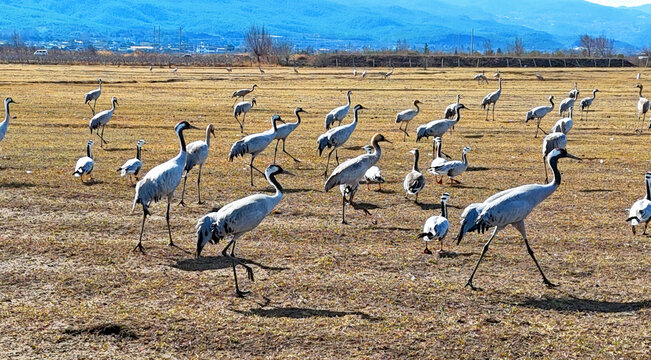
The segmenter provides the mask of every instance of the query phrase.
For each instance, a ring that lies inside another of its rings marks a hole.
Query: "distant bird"
[[[382,73],[383,78],[389,80],[390,76],[394,73],[394,69],[392,66],[391,70],[385,73]]]
[[[100,139],[100,147],[103,147],[103,143],[109,143],[103,138],[104,131],[106,124],[110,121],[115,110],[116,105],[119,105],[118,101],[116,97],[112,97],[111,101],[112,105],[111,109],[105,110],[100,112],[96,114],[90,119],[89,124],[90,133],[92,134],[94,129],[95,130]],[[102,129],[101,134],[99,130],[100,125]]]
[[[9,103],[13,103],[17,104],[11,97],[7,97],[4,102],[4,106],[5,114],[4,120],[0,123],[0,142],[3,140],[7,132],[9,123],[10,115]]]
[[[253,270],[246,263],[236,258],[234,253],[237,240],[244,234],[256,228],[274,209],[284,196],[284,189],[275,177],[280,174],[295,175],[277,165],[269,165],[264,172],[267,180],[275,189],[275,195],[256,194],[245,197],[225,205],[216,212],[212,212],[200,218],[196,225],[197,239],[196,257],[200,257],[203,249],[208,242],[215,244],[230,235],[231,240],[222,251],[222,255],[231,261],[236,290],[236,294],[241,297],[250,292],[240,291],[237,278],[236,265],[241,265],[246,269],[249,280],[254,281]],[[228,248],[232,248],[229,255]]]
[[[277,140],[274,152],[274,165],[276,162],[276,158],[278,145],[281,140],[283,144],[282,147],[282,151],[290,157],[296,162],[300,162],[300,160],[296,158],[285,150],[285,142],[287,138],[301,123],[300,112],[308,113],[298,106],[294,111],[297,121],[293,123],[287,123],[279,126],[276,132],[275,139]]]
[[[361,75],[362,78],[365,78],[367,75],[367,71],[365,67]]]
[[[83,176],[86,175],[90,176],[89,180],[93,181],[92,173],[94,166],[94,159],[91,150],[91,148],[94,143],[91,139],[87,143],[86,149],[87,155],[78,159],[75,166],[75,170],[72,174],[76,177],[79,177],[82,183],[84,183],[84,179]]]
[[[227,72],[232,72],[232,67],[227,67],[225,68]]]
[[[435,176],[435,180],[438,184],[442,184],[442,175],[436,172],[435,168],[442,165],[446,162],[446,159],[441,156],[442,152],[442,141],[440,137],[435,137],[433,142],[436,149],[433,152],[433,159],[430,164],[428,171]],[[439,181],[439,176],[441,178]]]
[[[540,74],[536,72],[535,71],[534,76],[538,79],[536,80],[543,81],[545,80],[543,76]]]
[[[467,108],[462,104],[456,106],[456,118],[451,120],[447,119],[435,120],[420,126],[417,129],[417,142],[422,138],[437,137],[441,137],[460,120],[460,110]]]
[[[327,174],[329,166],[329,161],[332,153],[335,152],[336,160],[339,165],[338,151],[337,149],[342,146],[349,138],[355,129],[359,119],[359,111],[366,108],[359,104],[354,107],[354,118],[351,123],[333,128],[320,135],[317,140],[319,157],[321,156],[324,149],[328,148],[328,149],[332,148],[327,157],[326,166],[324,173],[324,177],[327,177]]]
[[[414,103],[415,109],[407,109],[400,112],[396,115],[395,122],[400,124],[399,129],[404,132],[403,141],[405,140],[408,135],[407,129],[409,122],[413,119],[418,115],[420,111],[419,104],[423,104],[419,100],[415,100]],[[403,130],[402,127],[403,122],[405,124],[405,128]]]
[[[186,129],[200,129],[183,120],[177,124],[174,128],[180,143],[180,151],[175,157],[165,162],[154,167],[136,184],[132,212],[134,211],[137,204],[142,204],[143,216],[139,240],[134,250],[139,250],[144,253],[144,248],[142,245],[142,239],[146,217],[151,214],[148,207],[152,204],[166,197],[167,201],[166,219],[169,237],[169,246],[175,246],[172,240],[170,221],[170,208],[171,202],[174,192],[180,183],[182,178],[187,157],[187,151],[183,133]]]
[[[248,95],[254,91],[257,86],[256,84],[253,84],[251,88],[249,89],[240,89],[233,92],[232,97],[233,98],[235,98],[235,102],[233,103],[237,102],[237,99],[240,98],[244,99],[245,96]]]
[[[539,106],[532,109],[527,112],[525,119],[525,123],[527,123],[531,120],[536,120],[536,126],[537,126],[536,130],[535,137],[537,137],[538,130],[541,130],[544,134],[548,134],[539,126],[543,117],[552,111],[554,107],[553,99],[554,99],[553,95],[548,98],[551,106]]]
[[[577,156],[569,154],[565,149],[555,149],[547,156],[547,161],[553,172],[554,176],[553,181],[547,184],[533,184],[525,185],[500,192],[489,202],[485,202],[474,207],[482,209],[473,225],[480,233],[494,226],[494,230],[489,239],[485,244],[479,259],[466,285],[477,291],[472,281],[477,269],[491,242],[499,231],[510,225],[520,232],[523,238],[529,254],[532,258],[543,278],[543,282],[550,287],[556,286],[547,279],[537,261],[527,239],[524,221],[535,207],[554,192],[561,183],[561,174],[558,170],[557,164],[559,159],[568,157],[580,160]],[[464,226],[456,240],[459,242],[463,236]]]
[[[380,134],[375,134],[371,140],[374,151],[370,154],[364,154],[348,160],[337,166],[325,183],[325,191],[327,192],[335,186],[345,184],[352,187],[356,186],[364,176],[367,170],[376,164],[380,158],[382,153],[379,142],[391,142],[386,139]],[[342,223],[346,225],[345,216],[345,207],[346,199],[342,198]],[[352,202],[349,203],[353,206]]]
[[[251,102],[247,101],[242,101],[238,103],[234,106],[233,115],[240,127],[242,133],[243,133],[244,123],[247,112],[253,108],[257,104],[255,98],[252,98]],[[243,115],[242,122],[237,118],[241,115]]]
[[[493,74],[493,77],[497,78],[501,78],[501,74],[499,68],[496,73]]]
[[[453,119],[456,115],[456,107],[460,104],[460,100],[462,97],[459,93],[456,98],[456,102],[449,105],[445,108],[444,113],[444,118],[447,119]]]
[[[293,68],[293,69],[296,74],[299,74],[299,72],[297,68],[296,67],[295,65]]]
[[[566,149],[567,143],[567,138],[565,134],[561,132],[553,132],[545,136],[543,140],[542,147],[542,156],[543,164],[545,171],[545,182],[548,182],[548,178],[546,158],[554,149]]]
[[[256,156],[266,149],[269,144],[274,140],[277,130],[277,122],[284,122],[279,115],[273,115],[271,118],[272,129],[266,131],[249,135],[234,143],[231,148],[229,154],[229,161],[233,161],[233,158],[240,156],[244,157],[245,154],[251,154],[250,169],[250,182],[251,186],[254,186],[253,179],[253,169],[265,175],[253,165]]]
[[[346,116],[349,110],[351,103],[351,97],[352,91],[348,90],[347,93],[347,104],[338,107],[333,109],[326,115],[325,120],[325,126],[326,130],[329,130],[336,120],[341,126],[341,123]]]
[[[649,223],[651,220],[651,172],[647,172],[645,176],[646,193],[646,197],[638,200],[632,205],[629,211],[629,218],[626,219],[626,221],[630,221],[633,234],[635,235],[636,231],[635,226],[641,223],[645,223],[643,235],[646,235],[646,231]]]
[[[418,238],[424,240],[426,245],[424,252],[426,254],[432,254],[428,247],[428,243],[432,240],[437,239],[440,245],[438,251],[439,255],[443,254],[443,241],[448,232],[450,225],[448,219],[447,202],[451,196],[447,193],[444,193],[441,197],[441,216],[431,216],[424,222],[423,232],[418,235]]]
[[[488,84],[488,80],[486,76],[484,71],[482,71],[482,72],[475,75],[473,79],[477,81],[478,83],[479,84],[484,83]]]
[[[85,97],[84,104],[88,104],[88,105],[91,110],[93,115],[95,115],[95,109],[96,103],[100,96],[102,91],[102,82],[101,77],[99,80],[98,78],[99,87],[85,94]],[[90,101],[93,101],[94,103],[92,107],[90,105]]]
[[[353,69],[353,75],[356,76],[357,76],[357,70],[355,66]]]
[[[596,93],[600,91],[598,89],[594,89],[592,92],[592,97],[588,97],[584,98],[580,101],[581,115],[581,120],[583,117],[583,113],[585,110],[586,116],[586,122],[588,118],[588,111],[596,97]]]
[[[381,171],[377,165],[372,166],[365,172],[364,177],[367,186],[367,190],[370,190],[369,184],[378,184],[378,190],[381,191],[381,185],[386,182],[386,181],[381,172]],[[365,145],[363,148],[367,154],[371,154],[373,150],[373,147],[369,145]]]
[[[172,72],[174,75],[178,75],[178,67],[174,67],[172,70]]]
[[[573,108],[569,108],[569,117],[559,119],[551,129],[551,133],[558,132],[565,133],[563,134],[568,134],[571,129],[572,129],[573,125]]]
[[[481,104],[481,108],[486,110],[486,119],[484,120],[488,121],[488,113],[490,109],[490,105],[493,104],[492,110],[493,116],[493,122],[495,119],[494,114],[496,103],[499,99],[501,94],[502,88],[502,79],[500,76],[499,81],[499,89],[486,95],[483,99]]]
[[[213,124],[209,124],[206,128],[206,135],[204,140],[195,141],[187,145],[187,154],[183,177],[183,185],[180,203],[178,204],[185,206],[184,197],[188,173],[192,170],[192,168],[198,165],[199,169],[197,181],[198,203],[202,205],[201,197],[200,184],[202,167],[208,157],[210,145],[210,134],[213,138],[216,137]]]
[[[559,104],[559,110],[558,112],[560,116],[562,116],[567,112],[573,109],[576,99],[572,97],[570,97],[563,99]]]
[[[457,160],[453,161],[447,161],[440,165],[434,167],[432,172],[441,177],[438,183],[441,184],[442,182],[443,176],[448,176],[451,184],[455,183],[459,184],[462,183],[454,178],[460,175],[467,170],[468,166],[467,153],[472,150],[469,146],[464,146],[462,153],[462,161]]]
[[[639,121],[641,116],[642,118],[642,123],[644,123],[645,119],[647,113],[651,107],[651,102],[646,98],[642,95],[643,86],[642,84],[638,84],[634,87],[639,88],[639,98],[637,106],[638,117],[638,121]],[[651,124],[650,122],[650,126],[651,128]]]
[[[640,80],[641,78],[641,73],[637,73],[636,78],[636,80]]]
[[[414,155],[414,161],[412,169],[406,176],[403,182],[403,187],[405,191],[405,196],[408,200],[410,195],[415,195],[415,203],[418,204],[418,193],[424,188],[426,184],[426,180],[424,176],[420,171],[418,166],[419,156],[419,152],[418,148],[414,148],[408,152]]]
[[[141,148],[146,142],[141,139],[137,141],[136,148],[136,157],[128,160],[116,171],[120,172],[121,177],[128,175],[129,183],[133,185],[132,176],[138,180],[137,176],[142,167],[141,154]]]
[[[149,70],[151,73],[153,70],[153,66],[150,65]]]
[[[259,71],[262,75],[263,74],[266,72],[260,67],[262,66],[258,66]]]
[[[568,96],[571,98],[578,99],[579,91],[577,82],[574,82],[574,88],[568,92]]]

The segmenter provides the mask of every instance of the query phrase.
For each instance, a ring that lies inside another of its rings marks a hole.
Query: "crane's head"
[[[5,100],[5,105],[9,105],[7,104],[12,103],[18,104],[18,103],[14,101],[11,97],[7,97]]]
[[[414,105],[422,104],[423,103],[419,100],[415,100],[414,103]]]
[[[98,83],[101,84],[102,82],[101,78],[98,78]]]
[[[215,133],[214,126],[211,122],[207,127],[207,132],[211,133],[214,139],[216,137]]]
[[[647,183],[651,183],[651,170],[649,173],[648,171],[645,175],[645,179]]]
[[[601,92],[600,91],[599,89],[594,89],[593,92],[593,94],[597,92]]]
[[[391,141],[387,140],[383,135],[378,133],[373,136],[371,140],[371,143],[374,144],[374,145],[379,143],[380,142],[386,142],[391,143]]]
[[[200,257],[202,250],[209,241],[218,242],[220,239],[213,239],[214,230],[212,226],[214,222],[213,218],[209,215],[201,217],[195,227],[197,235],[197,241],[196,258]]]
[[[257,86],[257,84],[253,84],[252,87],[252,89],[255,89]]]
[[[251,102],[252,106],[255,105],[257,105],[256,99],[254,98],[252,98]]]
[[[445,203],[449,200],[450,196],[450,194],[446,192],[447,193],[443,193],[440,198],[443,203]]]
[[[550,100],[554,100],[554,96],[552,95],[550,95],[548,99],[548,100],[552,101]]]
[[[175,131],[178,133],[188,129],[200,129],[197,127],[192,125],[188,122],[187,121],[183,121],[178,123],[175,125]]]
[[[463,149],[463,153],[465,154],[471,151],[472,149],[470,147],[466,146]]]
[[[89,140],[87,143],[88,148],[89,147],[93,145],[94,143],[94,141],[93,140]]]
[[[367,109],[367,108],[360,104],[356,104],[358,105],[355,105],[354,110],[356,112],[362,109]]]
[[[118,105],[119,105],[117,97],[112,97],[111,102],[113,103],[111,104]]]
[[[351,90],[348,90],[346,95],[349,96],[353,93],[352,92]]]
[[[644,86],[640,83],[637,84],[633,87],[636,88],[642,89],[643,87]]]
[[[298,108],[295,108],[294,113],[297,114],[302,112],[303,113],[309,113],[307,112],[300,107],[296,107]]]
[[[415,155],[418,154],[419,151],[418,148],[414,148],[408,151],[408,152]]]
[[[271,121],[274,127],[277,122],[285,123],[285,122],[278,114],[274,114],[271,118]]]
[[[455,106],[455,108],[457,111],[461,109],[466,109],[468,108],[464,106],[466,105],[460,104],[459,104]]]
[[[292,176],[295,176],[295,174],[289,171],[285,170],[281,167],[278,165],[272,164],[267,167],[265,171],[265,176],[268,178],[272,177],[277,175],[284,174]]]
[[[141,139],[137,141],[137,147],[141,147],[146,143],[144,139]]]

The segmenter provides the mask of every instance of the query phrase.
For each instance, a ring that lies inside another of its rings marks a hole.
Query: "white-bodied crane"
[[[91,139],[87,142],[86,151],[87,155],[78,159],[75,166],[75,170],[72,174],[76,177],[79,177],[82,183],[84,183],[84,175],[88,175],[90,177],[89,180],[91,181],[93,180],[92,173],[94,166],[94,159],[91,150],[91,148],[94,143]]]
[[[432,173],[440,176],[440,180],[437,181],[437,183],[442,184],[443,176],[448,176],[451,186],[454,182],[459,184],[462,183],[454,178],[460,175],[467,170],[468,166],[467,153],[472,150],[469,146],[465,146],[462,151],[462,161],[457,160],[451,161],[446,161],[440,165],[434,167]]]
[[[534,137],[537,137],[538,130],[542,131],[544,134],[548,134],[540,127],[540,125],[542,118],[552,111],[554,107],[554,97],[553,95],[548,98],[551,106],[539,106],[532,109],[527,112],[525,119],[525,124],[532,120],[536,120],[536,132]]]
[[[649,110],[651,107],[651,102],[646,98],[642,95],[643,85],[639,82],[635,87],[635,88],[639,88],[639,99],[637,104],[638,122],[642,117],[642,124],[643,124],[645,120],[646,114]],[[651,127],[651,121],[650,123],[650,129]]]
[[[367,190],[370,190],[370,184],[378,184],[378,190],[381,191],[381,185],[386,182],[386,181],[381,172],[381,169],[376,165],[372,166],[365,172],[364,177],[367,186]],[[373,150],[373,147],[369,145],[365,145],[363,148],[367,154],[371,154]]]
[[[415,109],[406,109],[396,114],[395,123],[399,123],[399,130],[404,132],[403,141],[407,138],[405,137],[408,136],[407,127],[410,121],[414,119],[418,115],[420,111],[419,104],[423,104],[419,100],[415,100],[414,103]],[[405,128],[403,130],[402,126],[403,122],[405,124]]]
[[[573,108],[569,108],[569,117],[559,119],[551,129],[551,133],[558,132],[559,132],[563,133],[567,135],[572,128],[573,126]]]
[[[247,112],[253,108],[257,104],[255,98],[252,98],[251,102],[247,101],[242,101],[238,103],[234,106],[233,115],[240,127],[242,133],[243,133],[244,123]],[[241,123],[238,117],[241,115],[243,115]]]
[[[12,103],[17,104],[11,97],[7,97],[4,101],[4,105],[5,115],[4,119],[0,124],[0,142],[5,138],[8,128],[10,116],[10,112],[9,105],[10,104]]]
[[[488,80],[486,76],[485,75],[485,71],[482,71],[482,72],[475,75],[474,75],[473,79],[477,81],[478,83],[478,85],[483,83],[488,84]]]
[[[570,97],[563,99],[559,104],[559,110],[558,112],[560,116],[562,116],[573,108],[575,104],[576,98],[572,97]]]
[[[490,105],[492,104],[492,112],[493,122],[495,119],[494,115],[496,103],[499,99],[501,95],[502,87],[502,78],[500,77],[498,81],[499,85],[497,90],[486,95],[483,99],[481,104],[481,108],[486,110],[486,116],[485,120],[488,121],[488,113],[490,109]]]
[[[121,177],[128,175],[129,183],[133,185],[132,177],[135,177],[138,181],[138,174],[142,167],[141,152],[141,147],[145,144],[145,140],[141,139],[137,141],[136,148],[136,157],[128,160],[116,171],[120,172]]]
[[[187,154],[186,163],[184,168],[182,193],[179,205],[185,206],[184,200],[184,196],[188,174],[195,166],[199,166],[197,182],[198,199],[198,203],[202,205],[200,185],[202,168],[208,157],[210,145],[210,137],[216,137],[213,124],[209,124],[206,128],[205,140],[201,140],[195,141],[187,145]]]
[[[98,88],[88,92],[85,94],[84,103],[84,104],[88,104],[88,105],[91,110],[93,115],[95,115],[95,109],[96,103],[100,96],[102,91],[102,82],[101,78],[99,79],[98,80],[99,86]],[[89,105],[92,100],[94,103],[92,107]]]
[[[431,121],[423,125],[420,125],[417,129],[417,142],[422,138],[437,137],[441,137],[460,120],[461,115],[460,110],[467,108],[462,104],[456,105],[456,115],[455,119],[443,119]]]
[[[651,172],[647,172],[645,176],[646,193],[646,197],[639,199],[634,202],[629,211],[629,217],[625,220],[631,222],[632,231],[635,236],[636,232],[635,227],[639,224],[644,223],[643,235],[645,236],[648,225],[651,220]]]
[[[327,114],[325,118],[325,122],[324,122],[326,130],[329,130],[334,123],[334,122],[338,122],[340,126],[341,123],[346,116],[349,110],[351,103],[351,97],[352,91],[348,90],[346,95],[347,97],[347,104],[338,107],[333,109]]]
[[[435,239],[439,241],[439,248],[438,252],[440,257],[443,253],[443,241],[449,230],[450,226],[448,219],[447,202],[451,196],[447,192],[441,195],[441,215],[433,216],[429,217],[425,222],[423,228],[423,232],[418,235],[418,239],[425,241],[426,246],[424,252],[426,254],[432,254],[431,250],[428,247],[429,242]]]
[[[246,89],[240,89],[233,92],[232,97],[233,98],[235,98],[234,105],[236,101],[237,103],[238,98],[242,98],[242,100],[243,100],[245,96],[249,95],[251,93],[256,89],[257,85],[258,84],[253,84],[251,88],[250,89],[244,88]]]
[[[329,166],[329,161],[332,153],[335,152],[337,164],[339,164],[338,152],[337,149],[345,144],[345,143],[350,137],[357,125],[359,118],[359,111],[366,108],[359,104],[354,107],[354,117],[351,123],[339,126],[331,129],[319,136],[317,140],[319,157],[326,148],[331,149],[328,154],[324,174],[326,178]]]
[[[578,96],[580,92],[578,88],[578,83],[576,82],[574,82],[574,86],[573,89],[568,92],[568,96],[571,98],[578,99]]]
[[[89,124],[90,133],[92,134],[94,129],[101,141],[100,142],[100,146],[102,148],[104,143],[109,143],[103,138],[104,130],[106,125],[111,119],[115,110],[116,105],[119,105],[118,101],[116,97],[112,97],[111,101],[112,105],[111,109],[105,110],[100,112],[96,114],[90,119]],[[101,135],[99,130],[101,126]]]
[[[444,112],[444,118],[447,119],[453,119],[456,115],[456,109],[457,107],[460,103],[460,99],[462,98],[461,94],[458,94],[456,98],[456,102],[448,105],[445,109]]]

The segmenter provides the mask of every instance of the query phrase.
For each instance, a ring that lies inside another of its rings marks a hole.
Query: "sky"
[[[636,6],[648,4],[651,4],[651,0],[588,0],[588,1],[599,4],[603,5],[612,6]]]

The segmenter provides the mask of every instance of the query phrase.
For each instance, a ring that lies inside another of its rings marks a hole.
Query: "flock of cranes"
[[[296,122],[287,124],[278,114],[271,117],[271,129],[245,136],[233,144],[228,155],[229,162],[239,156],[250,155],[250,183],[253,187],[254,170],[262,174],[275,191],[274,195],[256,194],[231,202],[199,219],[196,225],[197,242],[196,255],[200,256],[207,242],[214,244],[226,237],[232,238],[221,253],[231,261],[237,296],[244,296],[247,292],[240,290],[236,269],[238,265],[244,267],[250,280],[254,280],[253,269],[235,256],[236,243],[242,235],[255,229],[278,204],[286,193],[276,177],[283,174],[295,175],[276,164],[278,146],[282,140],[282,151],[296,162],[301,162],[284,148],[286,140],[301,125],[301,113],[308,113],[298,106],[294,111]],[[458,245],[467,232],[493,230],[483,249],[466,285],[474,289],[473,279],[484,256],[498,232],[510,225],[520,232],[528,252],[538,269],[546,286],[556,286],[545,275],[529,245],[524,222],[534,208],[553,193],[561,185],[561,174],[558,168],[558,161],[563,158],[581,159],[567,152],[567,136],[573,126],[572,112],[580,91],[576,83],[559,107],[559,116],[567,113],[569,117],[559,119],[542,141],[542,154],[546,177],[545,184],[529,184],[498,192],[480,203],[469,204],[463,211],[457,239]],[[131,185],[136,178],[132,212],[140,205],[143,213],[138,242],[134,249],[144,252],[143,237],[145,224],[152,204],[162,200],[167,200],[166,219],[170,246],[175,246],[170,225],[170,208],[175,191],[183,180],[180,205],[184,205],[187,178],[192,169],[198,166],[197,185],[198,201],[201,205],[201,171],[208,158],[211,141],[215,136],[215,126],[209,123],[205,130],[205,139],[186,144],[183,132],[199,128],[186,121],[180,121],[174,128],[179,144],[179,153],[169,160],[152,168],[139,180],[138,175],[143,167],[141,149],[145,142],[142,138],[136,142],[136,157],[128,160],[117,169],[121,177],[128,176]],[[332,109],[325,117],[325,132],[316,138],[319,157],[328,148],[324,177],[325,193],[339,185],[342,198],[342,223],[346,224],[346,203],[358,210],[353,200],[361,182],[380,185],[386,181],[377,165],[382,156],[382,143],[392,143],[383,135],[376,132],[364,148],[365,153],[339,163],[338,150],[350,139],[359,121],[360,111],[366,108],[360,104],[353,106],[353,121],[342,125],[350,109],[352,91],[347,91],[347,104]],[[468,108],[461,101],[462,95],[458,94],[455,102],[446,107],[443,118],[431,121],[417,127],[416,143],[424,138],[433,138],[432,160],[426,170],[435,177],[435,183],[442,184],[446,175],[451,185],[461,182],[456,178],[468,169],[468,146],[463,147],[461,160],[453,160],[442,151],[442,138],[461,120],[461,110]],[[432,254],[427,244],[433,240],[439,241],[439,256],[447,256],[443,249],[443,240],[452,228],[447,207],[450,196],[446,191],[441,197],[441,214],[427,219],[417,238],[426,242],[425,253]],[[91,134],[96,131],[101,146],[107,142],[104,138],[104,130],[119,103],[114,96],[111,100],[112,108],[95,114],[95,104],[101,95],[102,87],[99,79],[99,88],[86,94],[84,103],[89,105],[93,113],[89,126]],[[628,219],[635,234],[635,226],[644,223],[644,234],[651,219],[651,171],[645,175],[646,196],[632,205]],[[413,196],[418,203],[418,195],[427,184],[425,175],[419,168],[420,152],[417,147],[409,151],[413,156],[413,167],[407,172],[403,182],[405,197]],[[234,115],[243,133],[246,114],[256,103],[254,98],[249,103],[243,99],[254,92],[257,85],[235,91],[231,97],[241,101],[234,105]],[[85,176],[91,180],[94,163],[92,149],[93,139],[86,143],[86,156],[78,158],[73,174],[83,182]],[[414,100],[415,108],[398,112],[395,120],[406,141],[408,123],[419,114],[421,101]],[[536,137],[538,130],[545,132],[540,125],[541,119],[554,110],[554,96],[549,96],[550,106],[539,106],[526,113],[525,123],[531,120],[537,120]],[[499,71],[493,76],[498,79],[499,89],[485,96],[480,105],[486,111],[486,121],[492,103],[494,120],[495,105],[501,95],[503,78]],[[263,171],[254,166],[254,159],[276,139],[273,163]],[[638,84],[639,92],[638,113],[644,122],[650,102],[642,96],[642,85]],[[0,142],[5,137],[9,121],[9,107],[13,100],[5,98],[5,119],[0,125]],[[579,104],[583,113],[593,104],[598,89],[594,89],[591,97],[582,99]],[[334,151],[337,167],[328,175],[331,155]],[[488,83],[483,71],[475,76],[475,80]],[[547,175],[548,166],[554,177],[550,182]],[[389,78],[394,68],[383,76]],[[359,208],[369,215],[367,209]],[[243,115],[241,123],[238,115]]]

